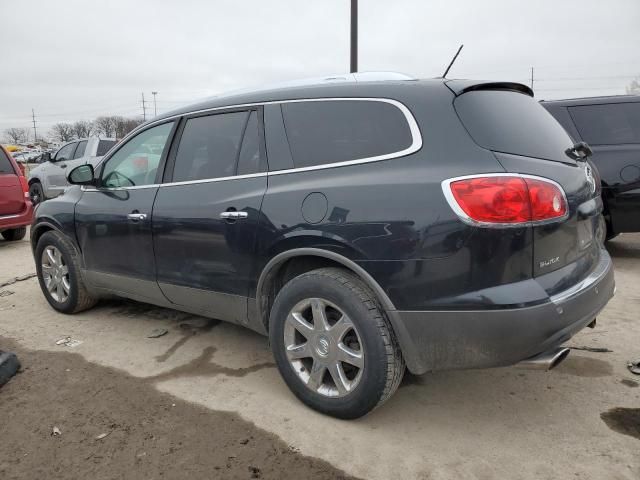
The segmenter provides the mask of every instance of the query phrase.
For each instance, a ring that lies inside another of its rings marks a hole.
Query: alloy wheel
[[[360,335],[350,318],[338,307],[329,301],[319,298],[308,298],[296,304],[287,317],[284,326],[284,341],[287,359],[299,378],[310,390],[327,397],[342,397],[353,391],[357,386],[362,376],[365,365],[365,354]]]
[[[65,263],[62,254],[58,248],[52,245],[48,245],[42,252],[41,265],[43,279],[46,287],[49,294],[56,302],[63,303],[68,299],[71,289],[69,278],[69,272],[68,267]]]

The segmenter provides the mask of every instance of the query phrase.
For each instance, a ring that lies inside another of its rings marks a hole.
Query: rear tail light
[[[444,181],[442,185],[445,196],[453,209],[462,220],[474,225],[499,226],[515,226],[533,222],[540,223],[564,219],[568,214],[567,200],[563,190],[557,183],[547,179],[525,175],[503,174],[495,174],[456,178]]]
[[[23,175],[19,175],[18,177],[24,193],[24,197],[27,199],[30,199],[28,182],[25,176]]]

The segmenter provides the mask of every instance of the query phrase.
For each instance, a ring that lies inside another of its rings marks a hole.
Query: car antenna
[[[464,45],[462,43],[459,48],[453,58],[442,76],[443,80],[447,75],[452,66],[456,60]]]

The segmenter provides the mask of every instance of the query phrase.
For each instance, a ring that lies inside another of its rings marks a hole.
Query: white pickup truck
[[[30,171],[29,176],[29,194],[34,205],[47,199],[56,197],[62,193],[68,185],[66,174],[75,167],[82,164],[90,163],[95,166],[100,158],[106,154],[108,150],[116,144],[116,140],[111,138],[97,137],[89,137],[89,138],[74,140],[63,145],[52,155],[45,157],[45,161]]]

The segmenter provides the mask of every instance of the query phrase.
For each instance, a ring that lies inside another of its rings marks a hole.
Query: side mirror
[[[95,185],[94,170],[92,164],[85,164],[76,167],[70,171],[67,178],[69,183],[75,185]]]
[[[40,162],[51,162],[52,160],[51,154],[50,152],[46,152],[41,155],[41,159]]]

